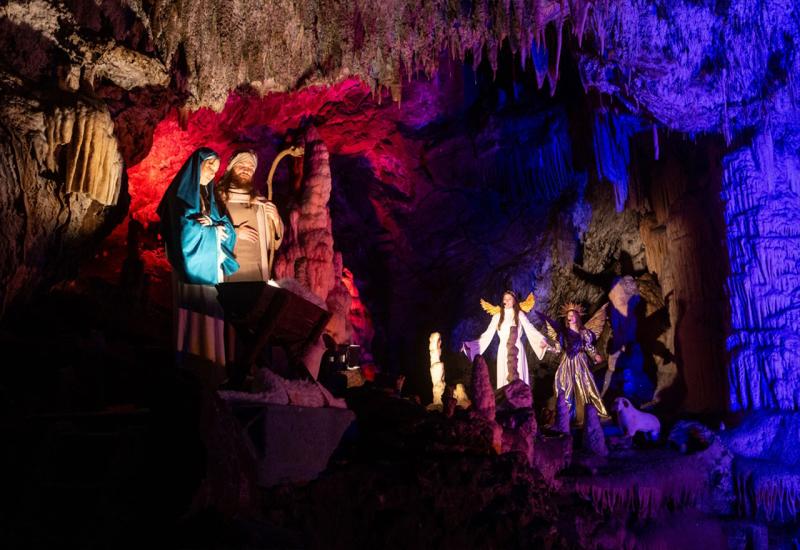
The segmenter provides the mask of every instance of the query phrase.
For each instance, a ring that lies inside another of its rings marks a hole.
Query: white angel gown
[[[504,312],[504,318],[502,326],[498,326],[500,319],[500,314],[495,314],[485,332],[479,337],[479,353],[483,354],[493,340],[495,332],[499,335],[500,342],[497,354],[497,364],[496,368],[497,376],[496,384],[498,389],[508,383],[508,356],[509,338],[512,333],[514,308],[506,308]],[[543,336],[531,323],[524,312],[520,311],[518,315],[515,346],[517,351],[517,370],[519,377],[530,386],[527,360],[519,329],[521,327],[536,356],[541,360],[544,356],[545,351],[540,344],[545,341]]]

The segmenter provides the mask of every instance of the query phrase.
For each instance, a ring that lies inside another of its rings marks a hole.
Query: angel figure
[[[601,417],[608,417],[590,369],[590,359],[599,364],[602,359],[594,344],[605,326],[607,304],[600,308],[584,326],[580,317],[585,313],[581,304],[567,303],[562,308],[561,314],[566,320],[566,326],[562,329],[549,319],[546,320],[548,337],[554,344],[547,349],[557,353],[563,352],[563,356],[555,375],[554,388],[556,397],[562,392],[567,403],[571,406],[574,396],[575,413],[577,424],[583,424],[585,404],[592,403]]]
[[[491,322],[478,341],[479,354],[483,354],[490,344],[497,332],[500,341],[497,356],[497,363],[496,367],[497,377],[496,384],[498,389],[506,384],[521,378],[525,383],[529,385],[529,377],[527,359],[521,340],[520,326],[538,359],[542,359],[548,346],[544,337],[531,323],[525,314],[533,309],[535,301],[533,294],[529,294],[525,301],[519,302],[515,293],[507,290],[503,295],[502,307],[493,305],[482,299],[480,303],[484,310],[492,316]]]

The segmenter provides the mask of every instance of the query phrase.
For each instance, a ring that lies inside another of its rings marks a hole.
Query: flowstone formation
[[[304,136],[306,164],[302,186],[302,198],[291,209],[288,214],[290,228],[276,257],[275,272],[277,278],[295,277],[302,280],[309,290],[325,302],[332,316],[327,329],[337,343],[349,343],[353,327],[347,326],[351,297],[342,279],[343,271],[341,256],[334,253],[330,212],[328,206],[331,190],[331,175],[328,149],[313,126],[307,129]],[[302,265],[302,276],[296,269]]]
[[[800,403],[800,339],[797,329],[800,324],[800,309],[796,297],[800,291],[800,260],[798,249],[800,238],[795,222],[800,214],[800,127],[788,127],[781,130],[765,130],[756,136],[752,146],[740,148],[725,158],[723,186],[728,245],[730,252],[731,269],[728,279],[731,303],[731,334],[727,342],[731,354],[729,372],[731,405],[733,409],[777,408],[796,411]]]
[[[56,282],[58,278],[76,269],[79,261],[91,256],[100,240],[121,220],[127,208],[128,198],[123,185],[122,161],[108,111],[84,101],[65,100],[55,107],[45,101],[18,99],[4,103],[0,112],[0,159],[0,212],[5,228],[0,237],[0,284],[3,290],[0,300],[0,317],[15,300],[29,298],[44,284]]]

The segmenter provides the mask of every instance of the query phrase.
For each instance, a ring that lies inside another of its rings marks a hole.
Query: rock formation
[[[757,196],[761,212],[783,211],[795,202],[797,93],[800,35],[791,5],[783,0],[712,2],[605,2],[540,0],[507,4],[481,0],[456,7],[433,1],[425,10],[401,0],[368,7],[355,3],[312,3],[290,0],[268,5],[252,0],[93,3],[77,0],[66,3],[11,1],[0,7],[0,48],[7,62],[0,77],[5,113],[16,110],[18,122],[6,124],[4,142],[18,144],[2,174],[9,182],[0,207],[10,231],[1,241],[3,305],[20,298],[23,278],[32,293],[45,278],[63,278],[65,268],[101,239],[125,207],[125,177],[116,178],[120,156],[130,167],[145,157],[161,120],[182,132],[211,115],[199,107],[221,111],[227,105],[248,117],[264,116],[298,128],[300,118],[312,117],[332,152],[332,134],[342,135],[336,159],[354,170],[334,193],[334,201],[362,197],[354,208],[365,241],[342,248],[343,261],[364,287],[363,298],[377,322],[381,353],[396,370],[417,362],[409,339],[387,340],[407,327],[409,313],[425,305],[419,288],[442,288],[466,268],[475,274],[472,283],[451,285],[437,306],[474,302],[483,290],[535,283],[545,310],[567,297],[594,303],[599,294],[569,276],[574,260],[594,272],[629,252],[636,267],[657,274],[663,300],[670,292],[670,328],[659,340],[675,360],[658,358],[660,397],[682,371],[686,406],[693,411],[797,405],[787,388],[795,374],[788,358],[797,353],[792,339],[777,335],[781,308],[795,288],[767,288],[798,275],[793,260],[767,254],[765,243],[787,238],[783,229],[760,231],[749,227],[745,197]],[[519,109],[511,116],[504,106],[528,86],[555,89],[568,56],[577,66],[577,79],[590,94],[582,106],[569,99],[566,113]],[[497,84],[487,116],[457,125],[474,90],[463,82],[480,82],[485,70]],[[67,134],[71,122],[81,139],[35,167],[22,158],[27,151],[44,152],[36,133]],[[465,307],[432,320],[442,327],[467,319],[446,337],[455,341],[475,330],[477,316]],[[717,134],[687,147],[702,151],[681,167],[684,149],[670,143],[669,132]],[[454,240],[443,211],[473,211],[475,204],[492,211],[488,216],[457,220],[461,238]],[[268,91],[292,92],[268,108],[250,109],[229,92],[255,100]],[[41,187],[22,182],[37,173],[44,186],[77,191],[50,208]],[[233,123],[229,132],[250,143],[283,134],[288,127],[276,127],[255,138]],[[380,291],[362,282],[383,272],[398,277]],[[751,320],[736,318],[773,294],[779,297]],[[384,101],[383,91],[416,107],[407,115]],[[504,83],[504,57],[524,69]],[[197,132],[216,146],[240,140],[217,139],[206,125]],[[495,257],[480,264],[509,266],[498,271],[470,267],[477,257]],[[162,189],[153,183],[138,196],[150,195],[149,214]],[[405,78],[438,73],[449,79],[405,83]],[[731,370],[727,373],[726,322],[731,318]],[[319,277],[309,263],[309,280],[328,280],[327,299],[337,275]],[[729,253],[733,263],[729,277],[715,273]],[[167,156],[185,158],[188,138]],[[312,84],[344,84],[343,88],[312,91]],[[349,232],[351,219],[339,216],[337,231]],[[423,257],[426,249],[450,251],[447,257]],[[748,182],[765,182],[768,190],[747,191]],[[335,265],[332,248],[324,248],[324,265]],[[39,206],[33,217],[19,211],[23,204]],[[759,249],[758,262],[747,256],[750,242]],[[109,115],[113,123],[116,147],[108,140]],[[340,292],[330,307],[346,309]],[[685,177],[705,164],[703,177]],[[42,227],[21,236],[22,225]],[[436,221],[418,228],[422,215]],[[723,206],[718,199],[720,191],[731,198]],[[36,217],[62,220],[41,225]],[[582,129],[565,130],[578,119]],[[730,302],[721,287],[733,288]],[[334,332],[347,332],[345,320]],[[764,365],[780,364],[774,374]]]
[[[430,370],[432,385],[432,406],[442,406],[442,396],[445,389],[445,382],[444,365],[441,360],[441,335],[437,332],[433,332],[429,338]],[[449,396],[454,399],[453,395]]]
[[[730,272],[728,286],[730,290],[731,332],[727,346],[731,351],[729,377],[731,406],[735,409],[768,408],[795,410],[800,406],[800,397],[796,390],[800,382],[800,339],[796,336],[800,313],[796,298],[800,283],[800,235],[795,222],[800,214],[800,131],[787,129],[783,132],[766,130],[756,136],[753,146],[738,149],[726,157],[724,165],[723,190],[728,247],[730,254]]]
[[[553,429],[561,433],[569,435],[571,433],[570,428],[570,410],[563,393],[559,391],[556,402],[555,422]]]
[[[337,343],[349,343],[352,331],[349,321],[351,296],[343,280],[343,268],[341,254],[334,253],[331,217],[328,205],[331,191],[331,176],[328,149],[313,126],[306,130],[304,141],[306,145],[306,163],[308,168],[304,171],[303,192],[302,200],[289,211],[290,228],[276,257],[275,268],[276,277],[300,277],[314,294],[324,300],[332,316],[326,329]]]
[[[0,212],[5,228],[0,237],[0,285],[4,289],[0,298],[0,316],[14,300],[27,298],[44,283],[53,282],[70,269],[74,270],[79,260],[91,255],[98,243],[124,215],[127,205],[127,196],[120,197],[122,182],[122,165],[108,112],[96,109],[83,102],[66,103],[54,109],[38,100],[7,97],[0,111],[0,182]]]
[[[494,394],[489,376],[488,366],[482,356],[478,354],[473,361],[472,382],[471,381],[473,407],[476,413],[487,420],[494,421],[496,407]]]
[[[605,437],[596,408],[591,404],[587,404],[585,408],[585,417],[582,435],[582,441],[583,449],[594,455],[603,456],[608,456],[608,449],[605,441]]]

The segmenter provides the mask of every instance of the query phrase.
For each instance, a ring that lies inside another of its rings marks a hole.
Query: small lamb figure
[[[651,414],[640,411],[633,407],[627,398],[621,397],[614,400],[613,408],[617,413],[617,418],[618,424],[625,436],[631,437],[637,432],[642,432],[652,440],[654,441],[658,439],[660,431],[660,423],[657,417]]]

